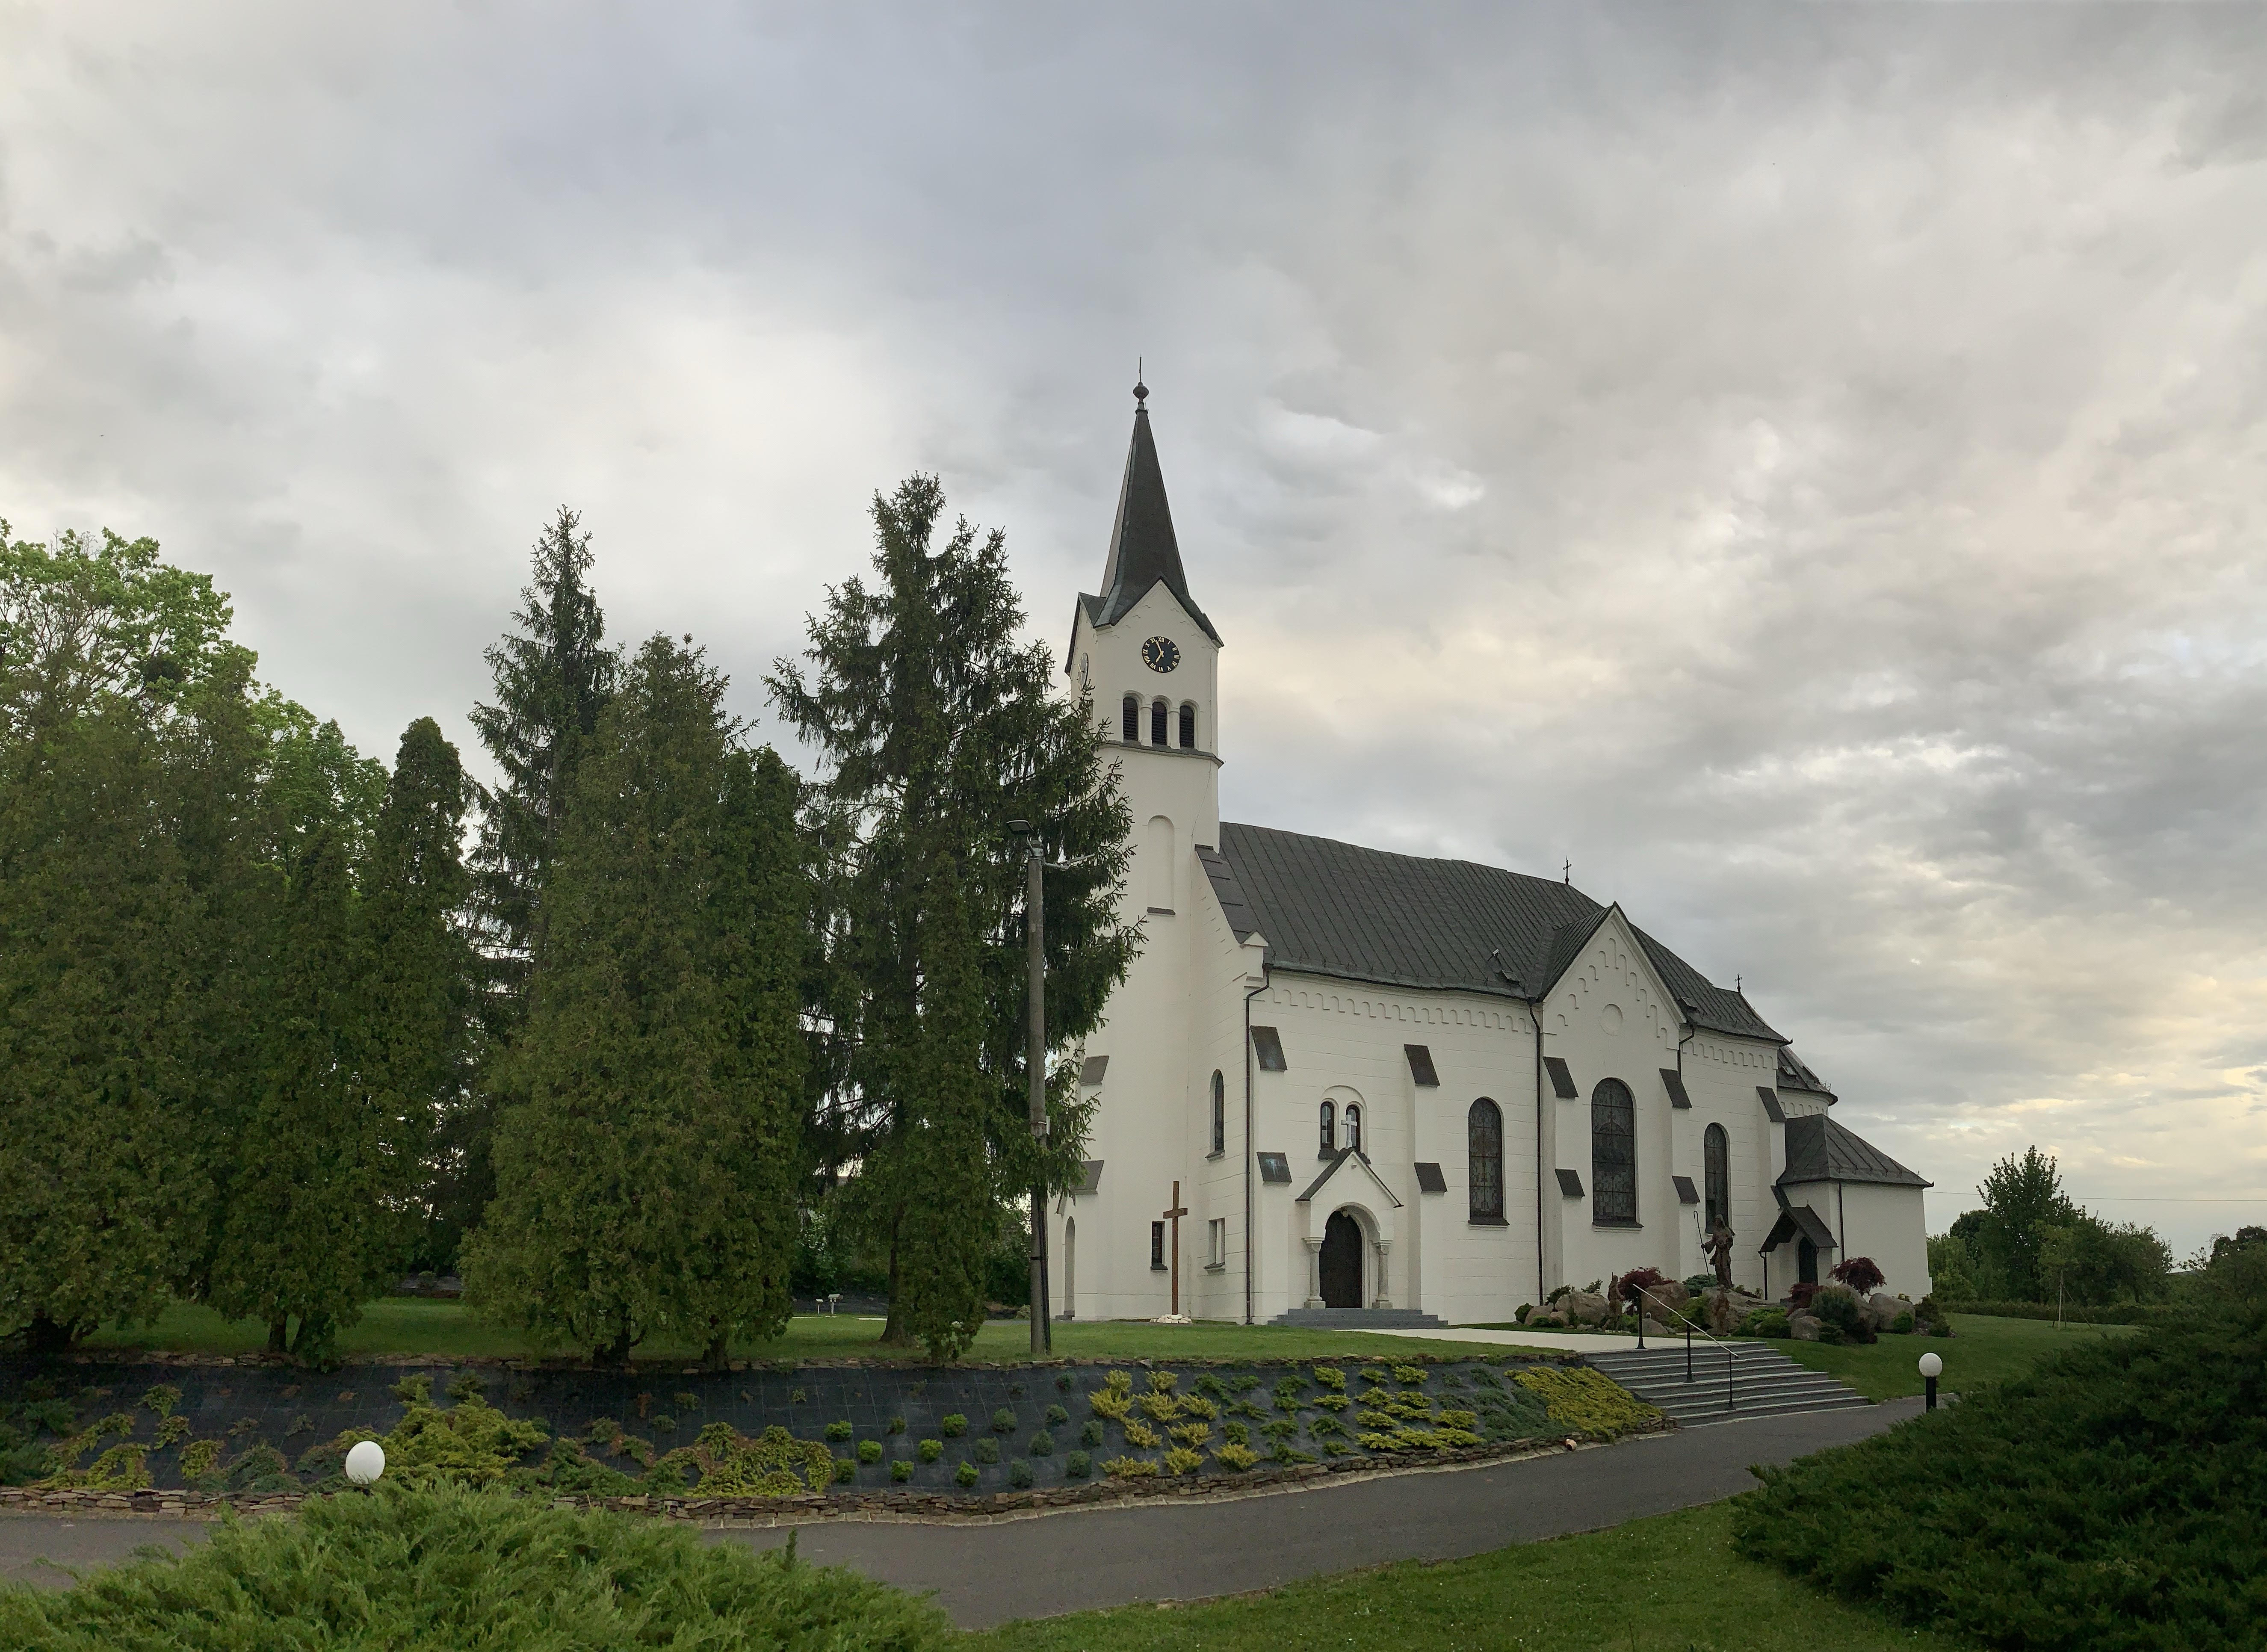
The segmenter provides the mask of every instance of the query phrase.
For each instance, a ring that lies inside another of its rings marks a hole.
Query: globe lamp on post
[[[1918,1362],[1918,1368],[1925,1381],[1926,1409],[1933,1411],[1937,1407],[1938,1381],[1943,1368],[1943,1362],[1940,1355],[1932,1351],[1922,1355]]]
[[[376,1441],[365,1440],[356,1444],[348,1452],[344,1465],[345,1476],[355,1485],[366,1487],[378,1479],[384,1472],[385,1459],[383,1449]]]

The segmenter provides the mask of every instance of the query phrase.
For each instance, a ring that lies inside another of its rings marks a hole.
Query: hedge
[[[2043,1362],[2022,1378],[1985,1388],[1864,1443],[1757,1472],[1765,1486],[1735,1504],[1735,1546],[1848,1597],[1876,1603],[1901,1622],[1955,1632],[1999,1648],[2204,1652],[2258,1647],[2267,1607],[2267,1320],[2241,1327],[2197,1322],[2146,1338],[2090,1339]]]

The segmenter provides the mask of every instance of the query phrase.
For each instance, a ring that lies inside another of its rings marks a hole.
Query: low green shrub
[[[965,1488],[972,1488],[979,1482],[980,1473],[974,1462],[964,1460],[958,1466],[955,1473],[956,1483]]]
[[[884,1446],[880,1441],[869,1439],[859,1443],[857,1448],[857,1457],[862,1464],[870,1465],[880,1461],[884,1454]]]
[[[978,1461],[986,1465],[995,1465],[1001,1461],[1000,1445],[997,1438],[987,1436],[976,1440],[973,1449],[975,1457]]]
[[[1082,1445],[1089,1448],[1102,1447],[1105,1440],[1105,1426],[1100,1420],[1089,1420],[1082,1427],[1079,1436]]]
[[[2267,1323],[2241,1327],[2196,1323],[2148,1336],[2091,1339],[2046,1359],[2021,1378],[1978,1388],[1962,1401],[1859,1443],[1757,1473],[1765,1484],[1734,1505],[1737,1548],[1850,1597],[1876,1602],[1897,1619],[2029,1652],[2219,1651],[2256,1646],[2267,1615]]]
[[[849,1483],[855,1481],[857,1465],[855,1459],[849,1457],[833,1458],[832,1467],[832,1479],[834,1483]]]
[[[942,1440],[929,1437],[920,1442],[917,1449],[920,1460],[925,1464],[937,1461],[943,1454],[943,1447]]]
[[[1075,1479],[1087,1478],[1091,1471],[1091,1459],[1085,1451],[1073,1451],[1065,1457],[1065,1472],[1067,1478]]]
[[[1043,1429],[1034,1434],[1028,1444],[1028,1449],[1033,1457],[1045,1457],[1052,1455],[1054,1450],[1054,1442],[1052,1434]]]
[[[1070,1420],[1067,1410],[1060,1405],[1049,1405],[1044,1415],[1044,1423],[1050,1428],[1066,1426]]]
[[[911,1459],[897,1458],[891,1462],[891,1473],[892,1481],[901,1483],[911,1480],[913,1465]]]
[[[1014,1432],[1017,1426],[1017,1418],[1012,1408],[1003,1406],[995,1410],[991,1420],[991,1427],[995,1433],[1003,1434]]]
[[[847,1419],[832,1421],[825,1425],[825,1433],[826,1439],[836,1442],[846,1441],[852,1437],[854,1431],[853,1423]]]
[[[968,1420],[964,1413],[950,1413],[941,1418],[939,1425],[941,1433],[947,1437],[958,1436],[965,1434],[967,1427]]]
[[[1029,1487],[1033,1484],[1034,1477],[1030,1465],[1022,1458],[1011,1460],[1009,1466],[1009,1479],[1011,1487],[1020,1489]]]
[[[732,1544],[708,1545],[686,1527],[605,1513],[571,1514],[532,1500],[452,1487],[421,1492],[391,1485],[391,1474],[373,1495],[311,1499],[297,1517],[223,1523],[178,1558],[148,1559],[98,1572],[66,1592],[0,1588],[0,1645],[40,1652],[237,1652],[238,1648],[320,1646],[336,1652],[480,1646],[488,1652],[531,1652],[554,1648],[692,1646],[827,1647],[847,1652],[942,1652],[955,1638],[938,1608],[845,1569],[817,1567]]]
[[[1513,1381],[1544,1400],[1549,1420],[1556,1428],[1607,1441],[1660,1421],[1662,1413],[1589,1367],[1569,1368],[1538,1366],[1517,1372]]]

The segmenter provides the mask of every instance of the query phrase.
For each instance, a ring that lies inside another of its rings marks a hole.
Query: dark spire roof
[[[1163,582],[1188,613],[1216,643],[1219,633],[1191,598],[1178,549],[1146,404],[1147,386],[1136,384],[1137,412],[1099,597],[1081,598],[1092,623],[1098,628],[1115,624],[1157,584]]]

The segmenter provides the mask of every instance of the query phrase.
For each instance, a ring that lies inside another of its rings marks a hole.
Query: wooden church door
[[[1319,1259],[1322,1298],[1326,1308],[1355,1309],[1362,1306],[1362,1237],[1358,1223],[1343,1210],[1329,1217]]]
[[[1799,1282],[1815,1284],[1818,1283],[1817,1249],[1808,1238],[1802,1238],[1798,1245]]]

